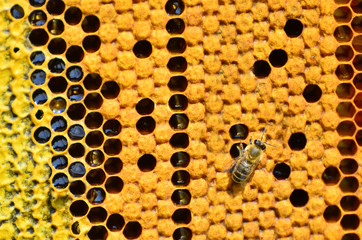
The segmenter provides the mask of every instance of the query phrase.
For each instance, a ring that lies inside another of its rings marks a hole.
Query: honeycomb
[[[361,181],[362,111],[362,10],[361,0],[235,0],[227,1],[205,0],[158,0],[142,1],[120,0],[4,0],[0,2],[1,110],[1,174],[0,239],[209,239],[358,240],[362,233],[360,222]],[[232,181],[230,167],[240,156],[239,146],[246,147],[252,140],[259,139],[268,144],[259,164],[245,187]]]

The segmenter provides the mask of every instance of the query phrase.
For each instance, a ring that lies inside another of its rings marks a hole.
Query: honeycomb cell
[[[114,157],[107,159],[107,160],[104,165],[104,168],[108,175],[109,174],[115,174],[119,173],[122,169],[123,165],[122,161],[119,158]]]
[[[344,121],[338,124],[337,131],[340,136],[353,136],[356,130],[355,124],[351,121]]]
[[[90,129],[96,129],[100,127],[102,125],[103,121],[103,117],[100,113],[96,112],[92,112],[88,113],[85,119],[85,125]],[[105,131],[106,135],[108,134]]]
[[[284,163],[279,163],[275,165],[273,172],[274,177],[279,180],[286,179],[289,177],[291,171],[290,166]]]
[[[37,46],[42,46],[46,44],[48,42],[49,38],[49,37],[47,33],[44,29],[33,29],[30,34],[29,37],[29,39],[32,45]]]
[[[147,98],[143,98],[145,99],[141,99],[136,105],[136,110],[139,114],[144,115],[151,114],[153,112],[154,108],[154,103],[151,99]]]
[[[84,95],[84,91],[82,87],[83,86],[77,85],[74,85],[70,86],[67,92],[67,96],[70,101],[80,101],[82,100]]]
[[[359,130],[356,135],[355,137],[358,145],[361,146],[362,146],[362,130]]]
[[[305,190],[299,189],[295,189],[290,196],[290,201],[294,207],[302,207],[306,205],[309,200],[309,198],[308,194]]]
[[[46,74],[43,70],[37,69],[34,71],[33,71],[30,77],[31,81],[33,82],[33,84],[37,85],[41,85],[45,83],[46,78]]]
[[[174,110],[184,110],[186,109],[188,105],[188,101],[187,97],[181,94],[176,94],[172,96],[171,97],[168,103],[171,109]]]
[[[67,24],[72,25],[76,25],[81,21],[82,17],[82,13],[80,9],[76,7],[69,7],[64,14],[64,18]]]
[[[336,91],[337,96],[342,99],[350,99],[354,96],[355,92],[355,90],[353,86],[349,83],[342,83],[338,85]]]
[[[55,59],[51,59],[48,64],[48,69],[49,67],[50,72],[55,73],[61,73],[63,72],[65,68],[65,64],[63,60],[59,58],[53,58]]]
[[[359,36],[354,37],[352,43],[353,49],[357,51],[358,52],[362,52],[362,37],[361,35]],[[351,56],[350,60],[352,58]]]
[[[79,222],[77,221],[73,223],[71,227],[72,233],[76,235],[80,234]]]
[[[103,102],[103,99],[99,93],[93,92],[94,93],[89,93],[84,100],[84,102],[86,106],[89,110],[94,110],[98,109],[102,106]]]
[[[85,50],[89,53],[93,53],[99,50],[101,44],[101,40],[100,39],[97,35],[89,35],[91,36],[86,36],[83,40],[82,44],[84,49]]]
[[[104,144],[103,148],[106,154],[113,156],[119,154],[121,152],[122,146],[121,141],[118,139],[108,139]]]
[[[59,55],[64,53],[66,49],[66,45],[67,47],[65,40],[61,38],[54,38],[49,42],[48,47],[48,49],[50,53],[55,55]]]
[[[336,76],[341,80],[349,80],[353,77],[354,73],[354,71],[351,65],[347,64],[342,64],[338,66],[335,73],[336,73]]]
[[[122,179],[116,176],[113,176],[108,178],[105,184],[106,191],[109,193],[114,194],[121,192],[123,188],[123,184],[124,186]]]
[[[51,123],[51,127],[53,131],[57,132],[61,132],[65,130],[66,130],[67,126],[67,121],[61,116],[56,116],[52,118]]]
[[[357,191],[357,190],[359,186],[358,180],[354,177],[344,177],[339,186],[342,191],[345,192],[353,192]]]
[[[156,126],[156,122],[155,121],[152,117],[148,116],[146,117],[142,117],[137,121],[136,126],[137,130],[143,135],[145,135],[149,134],[153,132]]]
[[[268,77],[271,71],[271,68],[268,62],[263,60],[257,60],[259,61],[255,61],[254,65],[252,70],[255,76],[259,78],[263,78]]]
[[[332,205],[326,208],[323,214],[323,216],[326,221],[326,222],[330,223],[339,221],[339,220],[341,217],[341,212],[338,206]]]
[[[156,164],[156,159],[153,155],[149,154],[145,154],[139,158],[137,164],[139,168],[142,172],[147,172],[151,171],[155,168]]]
[[[44,104],[47,100],[47,95],[45,91],[41,89],[38,89],[34,91],[32,95],[32,98],[35,104],[40,105]]]
[[[342,239],[343,240],[360,240],[359,236],[355,233],[348,233],[344,235]]]
[[[75,162],[70,165],[68,170],[71,177],[72,176],[74,178],[80,178],[84,176],[86,172],[86,169],[82,162]]]
[[[177,224],[186,224],[190,223],[191,219],[191,211],[189,209],[185,208],[180,208],[175,211],[172,216],[172,220]]]
[[[284,27],[284,30],[288,37],[294,38],[300,36],[303,30],[303,25],[300,20],[296,19],[289,19],[286,23]]]
[[[92,207],[88,213],[87,217],[92,224],[99,223],[101,223],[105,221],[107,217],[107,211],[102,207]]]
[[[231,127],[229,130],[229,134],[231,138],[231,139],[236,140],[245,140],[247,138],[249,131],[248,127],[246,125],[242,124],[236,124],[232,126]]]
[[[342,155],[354,155],[356,153],[357,149],[357,147],[354,141],[349,139],[343,139],[345,140],[341,140],[338,144],[337,147],[339,151]]]
[[[36,7],[40,7],[44,5],[46,0],[29,0],[29,4],[30,2],[31,6]]]
[[[340,204],[343,210],[346,211],[356,211],[358,208],[360,204],[360,203],[359,199],[356,196],[350,195],[346,196],[343,196],[340,202]]]
[[[24,10],[20,5],[16,4],[17,5],[12,6],[10,10],[11,16],[16,19],[20,19],[24,17]]]
[[[60,35],[64,30],[64,23],[59,19],[53,19],[49,21],[47,25],[48,32],[53,35]]]
[[[39,120],[41,120],[43,118],[44,114],[45,113],[41,110],[38,110],[35,115],[35,117]]]
[[[341,26],[339,26],[335,29],[334,34],[335,39],[339,42],[341,43],[345,42],[349,42],[352,38],[353,37],[353,33],[349,26],[345,25]]]
[[[345,174],[352,174],[356,172],[358,168],[358,162],[357,164],[356,160],[349,158],[344,158],[340,163],[339,167],[341,171]]]
[[[176,56],[178,57],[174,57],[170,58],[167,64],[167,68],[168,68],[170,72],[177,73],[182,73],[186,71],[187,67],[187,62],[185,58],[181,56]]]
[[[287,63],[288,59],[287,53],[283,50],[281,49],[276,49],[272,51],[269,56],[269,60],[272,66],[275,67],[282,67]]]
[[[137,58],[145,58],[149,57],[152,53],[152,46],[150,42],[146,40],[141,40],[136,43],[133,48],[133,52]]]
[[[60,170],[66,168],[68,165],[68,160],[66,156],[62,155],[55,155],[57,156],[53,156],[51,162],[52,160],[52,164],[53,168]]]
[[[185,7],[183,1],[181,0],[168,0],[165,6],[165,9],[168,15],[181,15],[183,12]]]
[[[106,225],[109,231],[116,232],[122,230],[122,229],[125,224],[124,218],[119,214],[113,214],[108,217],[108,219]]]
[[[66,89],[68,85],[68,84],[65,78],[61,76],[58,76],[50,78],[49,83],[48,81],[48,86],[52,93],[63,93]]]
[[[178,91],[182,92],[185,91],[188,85],[188,83],[186,77],[182,76],[175,76],[171,77],[168,83],[168,86],[171,91]]]
[[[72,82],[79,82],[83,77],[83,71],[81,67],[79,66],[72,66],[67,69],[66,74],[67,79],[68,79]]]
[[[93,188],[88,191],[86,196],[88,200],[91,204],[99,204],[104,202],[106,195],[105,191],[101,188],[96,188],[98,187],[94,188]]]
[[[71,144],[68,150],[69,154],[74,158],[78,158],[83,157],[85,153],[85,149],[83,145],[80,143],[73,143],[75,144]]]
[[[176,189],[173,193],[171,197],[171,199],[175,205],[179,206],[183,205],[187,205],[189,204],[191,200],[191,196],[190,192],[186,189]]]
[[[237,159],[240,155],[240,143],[236,143],[232,145],[229,151],[230,156],[234,159]],[[248,145],[244,143],[241,144],[243,149],[246,149],[244,148]]]
[[[352,17],[352,13],[349,7],[343,6],[344,7],[340,7],[335,10],[333,15],[334,15],[335,20],[340,23],[346,23],[350,22],[350,21]]]
[[[82,61],[84,57],[84,53],[83,49],[79,46],[75,45],[69,47],[66,53],[66,57],[69,62],[72,63],[77,63]]]
[[[75,125],[70,126],[68,130],[68,135],[71,140],[80,140],[84,138],[85,134],[85,132],[82,126],[78,124],[73,124]]]
[[[88,233],[88,236],[90,240],[106,240],[108,235],[107,229],[103,226],[92,226]]]
[[[325,169],[322,175],[322,179],[325,184],[328,185],[334,185],[338,183],[340,179],[340,174],[337,168],[332,166]]]
[[[92,185],[102,185],[106,178],[106,176],[103,170],[101,169],[92,169],[87,173],[86,178],[87,182]]]
[[[67,187],[69,183],[68,176],[63,173],[59,173],[55,174],[52,180],[53,186],[58,189],[63,189]]]
[[[102,85],[101,92],[104,98],[109,99],[113,99],[117,97],[120,91],[120,88],[118,84],[114,81],[110,81],[106,82]]]
[[[355,68],[359,71],[362,71],[362,54],[358,54],[360,55],[356,55],[353,60],[353,64]]]
[[[103,126],[103,131],[106,135],[110,137],[117,136],[121,131],[121,125],[118,120],[114,119],[109,119],[111,120],[107,120]]]
[[[360,127],[362,127],[362,112],[361,111],[357,113],[355,117],[355,123]]]
[[[100,166],[103,162],[105,158],[103,152],[99,150],[93,150],[89,152],[88,153],[86,157],[86,161],[89,166],[94,167]]]
[[[170,142],[171,146],[175,148],[187,148],[189,144],[189,138],[187,134],[185,133],[176,133],[171,137]]]
[[[142,228],[139,222],[135,221],[129,221],[125,226],[123,231],[123,235],[128,239],[134,239],[139,237],[142,233]]]
[[[46,143],[50,140],[51,136],[51,133],[49,129],[45,127],[39,127],[34,133],[34,138],[37,142],[42,144]]]
[[[357,229],[360,223],[359,217],[355,214],[347,214],[343,216],[340,223],[343,229],[346,230],[353,230]]]
[[[177,130],[183,130],[187,128],[189,123],[189,120],[186,114],[173,114],[170,119],[169,121],[169,125],[170,125],[172,129]]]
[[[67,114],[69,118],[76,121],[79,120],[83,119],[84,116],[86,112],[86,110],[82,103],[78,103],[70,105],[67,111]]]
[[[187,171],[183,170],[178,170],[180,171],[176,171],[172,176],[171,180],[173,184],[173,185],[178,186],[187,186],[190,182],[190,175]]]
[[[35,10],[31,12],[28,18],[29,23],[33,26],[42,26],[46,23],[47,19],[47,15],[41,10]]]
[[[87,16],[83,19],[81,26],[84,32],[88,33],[92,33],[98,31],[98,30],[100,26],[100,22],[97,16],[91,15]]]
[[[47,3],[46,8],[49,14],[54,15],[59,15],[63,13],[65,9],[65,5],[63,1],[61,0],[49,0]]]
[[[30,57],[30,61],[31,61],[33,65],[38,66],[42,65],[43,64],[45,60],[45,56],[43,52],[41,51],[35,51],[31,53]]]
[[[60,97],[55,97],[57,98],[52,99],[49,105],[50,108],[52,112],[58,114],[56,113],[61,113],[65,111],[66,107],[66,102],[64,98]]]
[[[183,53],[186,49],[186,42],[183,38],[177,37],[173,37],[175,38],[170,38],[167,45],[167,48],[170,53]]]
[[[350,7],[351,5],[353,11],[356,13],[362,13],[362,5],[360,0],[352,0],[350,4]]]
[[[185,28],[185,24],[183,20],[180,18],[173,18],[169,20],[166,25],[166,30],[171,34],[181,34],[183,33]]]
[[[348,102],[340,102],[337,107],[337,109],[336,109],[339,116],[343,118],[352,118],[354,115],[356,111],[356,110],[352,103]]]
[[[353,50],[350,46],[346,45],[342,45],[337,48],[335,54],[338,60],[341,61],[349,61],[353,58],[354,54]]]
[[[351,23],[351,25],[354,31],[358,33],[361,33],[362,31],[362,16],[357,16],[355,17],[354,17]]]
[[[186,168],[188,165],[190,161],[190,157],[188,153],[186,152],[182,152],[182,151],[180,152],[175,152],[171,157],[171,164],[175,167],[179,167]]]
[[[316,102],[321,98],[322,94],[322,92],[319,86],[314,84],[310,84],[305,87],[303,92],[303,96],[307,102],[312,103]]]
[[[75,201],[71,204],[70,209],[71,214],[75,217],[81,217],[86,215],[88,211],[89,208],[86,202],[82,200],[79,200]]]
[[[174,240],[181,240],[179,239],[186,240],[191,240],[193,235],[191,230],[189,228],[185,227],[180,227],[182,228],[177,228],[174,232],[172,236]]]
[[[300,132],[296,132],[298,133],[293,133],[290,137],[288,141],[288,144],[291,149],[297,151],[303,150],[305,148],[307,141],[307,140],[304,133]]]
[[[98,131],[92,131],[87,134],[85,141],[88,146],[92,148],[96,148],[102,145],[104,140],[104,136],[103,136],[102,132]]]

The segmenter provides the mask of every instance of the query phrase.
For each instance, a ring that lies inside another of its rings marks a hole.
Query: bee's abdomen
[[[241,163],[236,165],[232,173],[232,178],[234,182],[239,183],[243,183],[247,180],[251,173],[251,170],[252,166],[246,162],[241,162]]]

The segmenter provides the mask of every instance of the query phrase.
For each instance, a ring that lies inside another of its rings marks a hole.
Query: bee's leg
[[[243,154],[244,148],[242,143],[241,140],[239,145],[237,145],[237,148],[239,152],[239,157],[243,156]]]

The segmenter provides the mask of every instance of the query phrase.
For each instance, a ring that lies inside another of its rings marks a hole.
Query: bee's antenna
[[[266,130],[266,128],[264,128],[260,141],[262,142],[262,140]]]
[[[271,146],[276,148],[277,146],[272,145],[268,143],[264,142],[264,144]]]

